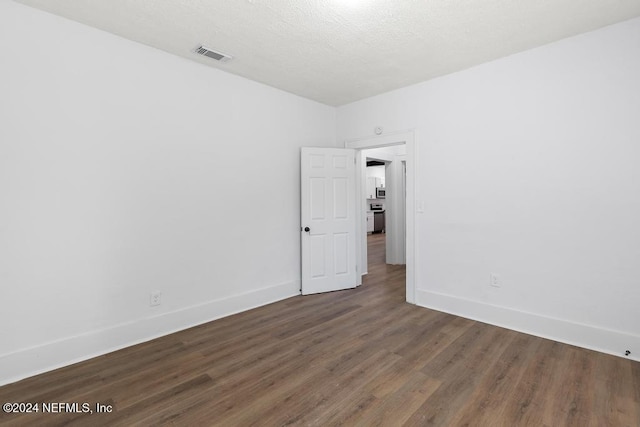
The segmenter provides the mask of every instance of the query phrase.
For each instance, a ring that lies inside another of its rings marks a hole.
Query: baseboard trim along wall
[[[0,386],[14,382],[35,375],[79,362],[160,337],[214,320],[282,300],[300,294],[300,281],[294,281],[216,300],[138,320],[116,325],[112,327],[75,336],[6,354],[0,356]]]
[[[640,362],[640,336],[630,334],[622,332],[540,315],[465,299],[459,297],[416,289],[416,305],[460,316],[466,318],[536,336],[584,348],[635,360]],[[624,356],[626,349],[632,353],[628,356]]]

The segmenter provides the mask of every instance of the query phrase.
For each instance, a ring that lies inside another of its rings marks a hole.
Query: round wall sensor
[[[376,135],[381,135],[383,132],[383,128],[379,126],[377,127],[375,127],[374,131]]]

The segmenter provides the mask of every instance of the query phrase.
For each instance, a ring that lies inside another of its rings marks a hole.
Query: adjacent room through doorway
[[[385,273],[387,266],[399,266],[404,269],[406,262],[406,167],[406,147],[404,143],[396,145],[362,150],[361,155],[362,160],[361,167],[365,172],[360,174],[362,178],[362,191],[359,197],[364,201],[364,220],[366,224],[366,247],[363,247],[363,264],[366,255],[366,263],[364,271],[369,277],[380,273],[383,269]],[[365,279],[362,284],[369,283]]]

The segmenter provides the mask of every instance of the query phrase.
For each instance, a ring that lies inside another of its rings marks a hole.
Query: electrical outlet
[[[501,286],[501,282],[500,277],[499,275],[495,273],[491,273],[490,276],[490,285],[493,287],[500,288]]]
[[[152,292],[150,295],[150,300],[149,305],[152,306],[157,306],[161,304],[161,297],[162,293],[160,292]]]

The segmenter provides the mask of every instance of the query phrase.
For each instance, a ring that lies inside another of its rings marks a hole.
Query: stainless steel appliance
[[[384,199],[385,197],[385,190],[387,190],[383,187],[377,187],[376,190],[376,198],[379,199]]]
[[[383,210],[382,212],[378,211],[374,213],[374,233],[384,233],[385,231],[385,213]]]

